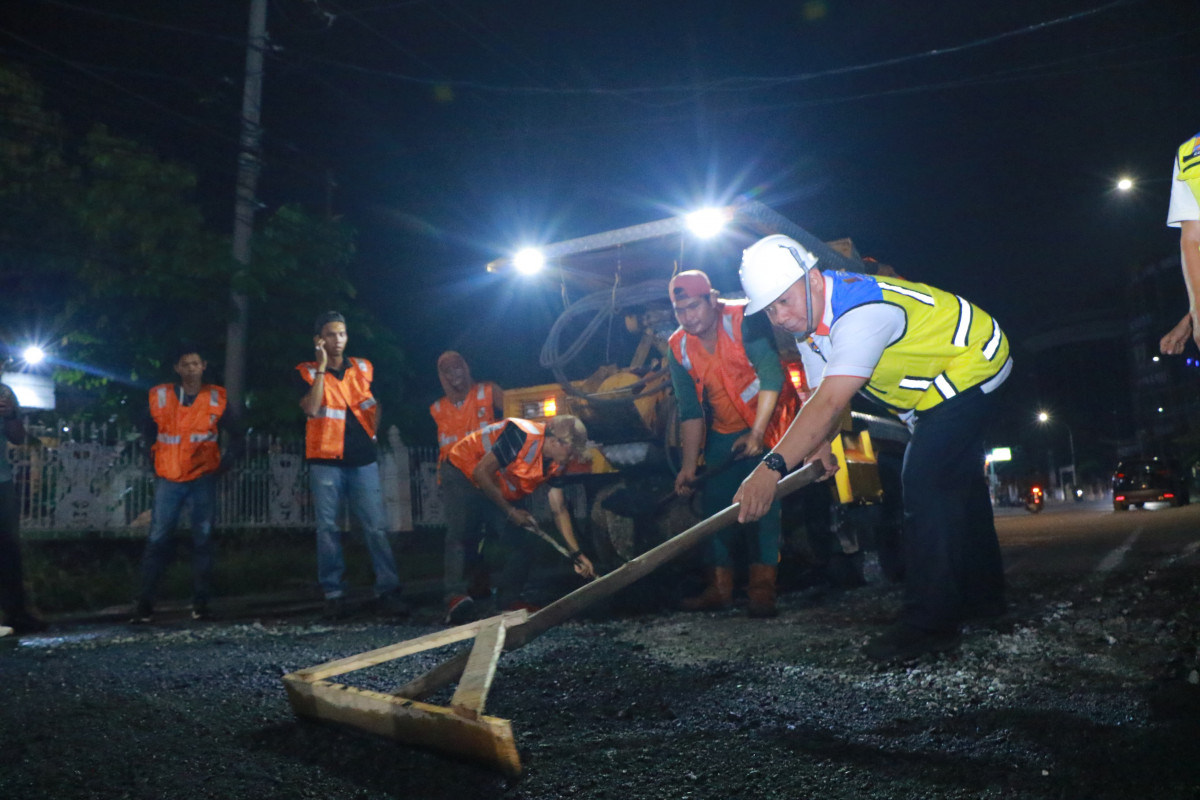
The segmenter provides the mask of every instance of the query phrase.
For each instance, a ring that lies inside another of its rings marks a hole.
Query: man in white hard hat
[[[750,314],[765,310],[771,323],[793,334],[815,390],[785,435],[743,483],[733,500],[741,503],[739,521],[755,520],[770,507],[777,481],[793,469],[818,458],[832,467],[829,446],[854,395],[859,392],[886,406],[907,422],[912,432],[901,469],[905,518],[903,607],[898,622],[864,647],[865,656],[878,661],[903,660],[956,647],[964,620],[1002,614],[1005,608],[1003,571],[984,471],[983,433],[995,402],[994,393],[1012,371],[1008,340],[991,315],[961,297],[924,284],[880,276],[820,270],[816,256],[790,237],[772,234],[744,251],[740,275]]]

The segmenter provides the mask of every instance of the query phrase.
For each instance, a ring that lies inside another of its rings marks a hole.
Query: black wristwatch
[[[789,469],[783,456],[776,452],[770,452],[762,459],[762,463],[770,469],[777,471],[781,477],[786,477],[789,473]]]

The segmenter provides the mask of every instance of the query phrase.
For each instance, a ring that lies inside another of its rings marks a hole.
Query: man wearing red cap
[[[702,448],[710,471],[703,495],[703,514],[710,517],[728,505],[743,479],[757,466],[759,453],[779,440],[799,407],[798,398],[781,365],[770,328],[759,321],[743,320],[743,304],[720,300],[705,273],[691,269],[677,274],[668,285],[669,295],[680,327],[671,335],[668,360],[680,413],[683,453],[675,488],[681,497],[691,494]],[[710,540],[705,551],[706,589],[696,597],[684,600],[681,607],[687,610],[723,609],[731,604],[734,575],[732,549],[739,538],[747,544],[749,615],[762,618],[776,614],[775,587],[780,548],[781,512],[777,501],[769,513],[757,522],[725,530]],[[705,409],[711,414],[711,425],[706,430]]]

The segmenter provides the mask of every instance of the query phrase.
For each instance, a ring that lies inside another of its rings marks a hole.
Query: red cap
[[[673,303],[696,297],[707,297],[712,291],[712,287],[708,277],[704,272],[697,270],[688,270],[679,273],[672,278],[669,284],[668,290],[670,298]]]

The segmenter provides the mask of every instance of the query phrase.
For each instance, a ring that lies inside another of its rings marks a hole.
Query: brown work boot
[[[776,585],[777,567],[763,564],[749,564],[749,582],[747,592],[749,600],[747,612],[750,617],[757,618],[767,618],[776,616],[778,612],[776,605]]]
[[[682,600],[679,607],[686,611],[694,611],[717,610],[727,608],[732,604],[733,576],[733,569],[725,567],[712,567],[705,570],[706,587],[700,595]]]

